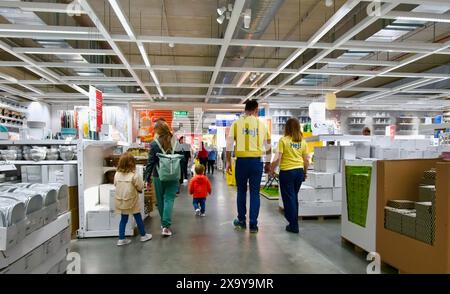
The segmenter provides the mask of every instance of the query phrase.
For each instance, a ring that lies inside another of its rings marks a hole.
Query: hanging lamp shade
[[[332,92],[325,94],[325,105],[327,110],[334,110],[336,107],[336,94]]]

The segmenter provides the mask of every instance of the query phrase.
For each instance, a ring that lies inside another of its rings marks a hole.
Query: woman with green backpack
[[[174,137],[167,123],[162,120],[157,120],[154,127],[155,133],[155,137],[150,146],[150,150],[145,175],[146,182],[150,185],[153,179],[157,201],[158,209],[161,219],[162,235],[167,237],[172,235],[171,227],[172,223],[171,219],[174,202],[179,185],[180,172],[181,170],[180,163],[182,156],[173,152],[176,148],[177,141]]]

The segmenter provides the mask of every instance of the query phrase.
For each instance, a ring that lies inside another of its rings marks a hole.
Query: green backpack
[[[159,177],[160,181],[179,181],[181,172],[180,160],[185,156],[178,154],[174,154],[174,150],[175,150],[178,143],[177,141],[172,149],[171,154],[167,154],[160,144],[157,139],[154,140],[163,153],[158,153],[157,155],[159,159],[159,166],[157,166],[157,170]]]

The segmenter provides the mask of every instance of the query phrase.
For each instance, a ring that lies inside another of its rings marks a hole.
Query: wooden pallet
[[[368,252],[362,248],[352,242],[348,240],[343,237],[341,237],[341,241],[342,245],[346,246],[350,248],[356,253],[362,255],[367,256]]]
[[[304,220],[315,220],[322,221],[330,219],[340,219],[340,215],[327,215],[325,216],[299,216],[299,219]]]

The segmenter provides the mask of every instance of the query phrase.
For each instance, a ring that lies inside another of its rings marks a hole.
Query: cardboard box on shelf
[[[332,199],[334,201],[342,201],[342,188],[333,187],[335,188],[333,188]]]
[[[58,214],[58,203],[56,202],[43,208],[44,221],[44,225],[49,223],[53,221],[57,218]]]
[[[419,150],[407,150],[401,149],[400,152],[400,158],[403,159],[419,159],[424,157],[424,155],[423,151]]]
[[[314,188],[308,185],[304,184],[302,184],[301,188],[298,195],[298,200],[301,201],[314,201],[316,196],[314,189]]]
[[[25,231],[26,221],[24,220],[20,222],[12,225],[8,227],[0,227],[0,251],[4,251],[12,247],[21,241],[25,238]]]
[[[109,206],[109,211],[114,211],[115,209],[115,186],[112,184],[103,184],[99,186],[99,190],[100,204]]]
[[[415,203],[414,201],[404,200],[388,200],[387,205],[389,207],[397,209],[406,209],[411,210],[415,208]]]
[[[400,149],[398,148],[389,148],[373,147],[371,152],[372,157],[375,158],[385,160],[392,160],[399,159],[400,157]]]
[[[67,185],[69,187],[74,187],[78,185],[78,181],[77,166],[75,165],[51,165],[49,166],[48,167],[48,183],[58,183]]]
[[[356,147],[354,146],[341,146],[340,149],[340,160],[355,160],[356,158]]]
[[[356,158],[370,158],[370,145],[365,143],[358,142],[354,145],[356,149],[355,154],[356,152]]]
[[[87,225],[87,230],[90,231],[105,230],[109,230],[110,224],[110,211],[108,210],[97,210],[95,211],[89,211],[86,213]]]
[[[335,173],[334,176],[334,187],[339,188],[343,187],[342,186],[342,173]]]
[[[334,173],[340,172],[340,161],[337,159],[322,159],[318,158],[320,159],[316,159],[315,166],[314,164],[315,171],[321,172]]]
[[[22,166],[21,168],[21,172],[22,182],[31,183],[48,183],[48,165],[33,165],[29,166]]]
[[[419,201],[422,202],[434,202],[436,197],[436,187],[433,185],[424,185],[419,187]]]
[[[332,188],[334,184],[334,174],[332,173],[320,172],[314,171],[308,172],[308,176],[305,182],[305,184],[314,188]]]
[[[314,151],[315,157],[326,160],[331,160],[333,159],[340,160],[341,156],[340,146],[326,146],[322,147],[315,147]]]

